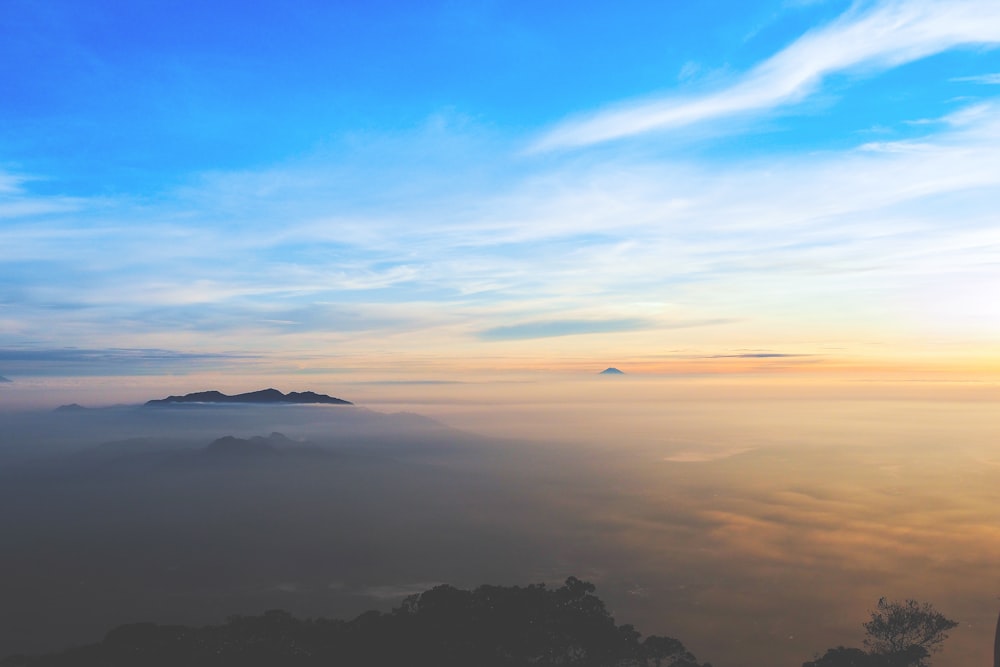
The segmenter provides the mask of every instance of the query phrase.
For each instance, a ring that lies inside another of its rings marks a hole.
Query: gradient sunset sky
[[[6,0],[0,8],[0,374],[16,383],[27,378],[195,373],[380,373],[423,380],[494,369],[598,370],[612,364],[635,373],[922,368],[974,373],[1000,370],[1000,3],[995,0],[604,2],[229,2]]]

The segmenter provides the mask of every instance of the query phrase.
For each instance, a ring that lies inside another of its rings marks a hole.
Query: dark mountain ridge
[[[253,436],[247,439],[235,437],[230,435],[221,437],[213,441],[203,449],[196,452],[202,456],[207,456],[218,459],[224,459],[232,457],[252,457],[267,456],[271,457],[281,455],[291,456],[300,455],[329,455],[333,452],[312,443],[295,441],[278,432],[273,432],[268,436]]]
[[[310,391],[285,393],[273,388],[233,395],[229,395],[213,390],[191,393],[181,396],[169,396],[163,399],[154,399],[146,402],[145,406],[156,406],[189,403],[261,404],[325,404],[354,405],[350,401]]]

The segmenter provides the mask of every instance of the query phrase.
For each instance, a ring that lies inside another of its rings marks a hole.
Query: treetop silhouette
[[[866,633],[864,641],[867,652],[857,648],[838,647],[827,651],[823,656],[813,661],[804,663],[802,667],[928,667],[930,655],[940,650],[940,645],[948,638],[948,632],[959,624],[936,611],[929,603],[920,603],[914,600],[890,601],[883,597],[879,600],[870,620],[862,624]]]
[[[561,587],[553,589],[540,584],[523,587],[481,586],[471,591],[443,585],[410,597],[390,613],[367,612],[350,621],[319,619],[300,620],[284,611],[272,610],[260,616],[233,616],[224,625],[193,628],[145,623],[122,626],[109,632],[102,642],[58,654],[5,660],[4,667],[106,667],[187,665],[199,667],[286,665],[292,667],[339,664],[361,667],[385,667],[403,665],[434,665],[438,667],[505,667],[573,665],[579,667],[705,667],[677,639],[655,636],[644,638],[630,625],[617,625],[590,583],[571,577]]]

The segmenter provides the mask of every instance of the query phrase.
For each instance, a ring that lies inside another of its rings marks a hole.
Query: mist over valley
[[[936,415],[919,401],[882,401],[876,423],[871,403],[787,398],[704,400],[653,384],[622,384],[546,385],[546,394],[573,396],[572,402],[531,405],[532,386],[498,392],[445,385],[411,394],[465,396],[464,409],[449,413],[447,402],[437,403],[441,418],[348,405],[186,403],[47,410],[5,414],[0,461],[0,528],[4,558],[0,653],[38,653],[94,641],[115,625],[143,620],[196,625],[218,623],[230,616],[280,608],[303,617],[351,618],[368,609],[390,609],[408,596],[444,583],[472,589],[481,584],[558,583],[572,575],[594,582],[618,622],[635,624],[643,633],[676,636],[700,658],[716,665],[800,664],[831,646],[860,644],[859,624],[879,596],[925,598],[963,622],[934,664],[959,665],[986,658],[995,610],[992,598],[977,593],[992,574],[998,494],[993,478],[1000,463],[988,445],[988,405],[964,401]],[[462,418],[482,423],[481,433],[446,425]],[[794,422],[771,417],[782,405],[797,414]]]

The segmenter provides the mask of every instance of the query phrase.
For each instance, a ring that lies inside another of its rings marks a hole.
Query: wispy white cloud
[[[556,320],[525,322],[494,327],[479,333],[479,337],[485,340],[517,340],[612,332],[631,331],[650,327],[651,323],[640,320],[624,319],[626,320]]]
[[[0,230],[0,346],[31,340],[49,346],[271,351],[278,355],[334,350],[346,356],[396,349],[401,354],[482,355],[510,347],[551,345],[552,356],[585,348],[606,349],[612,339],[657,346],[663,341],[708,353],[743,345],[799,353],[835,331],[842,344],[884,336],[923,336],[941,317],[987,336],[1000,332],[1000,309],[978,294],[1000,274],[1000,236],[993,213],[1000,184],[1000,109],[979,103],[928,123],[920,139],[871,143],[847,150],[712,162],[678,157],[644,161],[622,157],[597,162],[549,155],[544,167],[491,189],[418,192],[393,198],[391,206],[369,209],[328,194],[329,171],[298,166],[266,177],[278,186],[263,200],[255,194],[260,179],[219,179],[140,210],[123,205],[27,220]],[[970,295],[966,299],[922,298],[944,290]],[[678,323],[713,324],[679,329]]]
[[[6,371],[18,376],[149,374],[220,367],[251,358],[245,354],[207,353],[189,353],[158,349],[90,349],[68,348],[51,349],[43,348],[0,348],[0,363]]]
[[[23,175],[0,170],[0,221],[74,211],[81,207],[82,201],[78,199],[64,196],[53,196],[43,197],[30,194],[25,185],[32,180]]]
[[[564,122],[541,137],[531,149],[537,151],[585,146],[663,129],[680,127],[718,118],[763,111],[799,102],[818,90],[824,78],[839,72],[878,72],[961,46],[1000,43],[1000,4],[989,0],[891,0],[871,5],[859,3],[829,25],[809,32],[726,87],[707,94],[628,103]]]
[[[989,73],[980,75],[963,77],[958,77],[951,79],[951,81],[976,83],[988,85],[1000,85],[1000,73]]]

